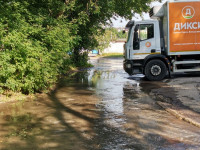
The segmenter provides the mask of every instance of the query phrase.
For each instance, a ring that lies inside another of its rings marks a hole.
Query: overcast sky
[[[124,28],[129,20],[126,20],[122,18],[117,18],[117,20],[113,19],[112,18],[113,26],[114,27],[118,27],[116,28],[120,27]],[[150,6],[153,7],[153,6],[157,6],[161,5],[167,1],[168,0],[162,0],[162,3],[156,2],[152,2]],[[141,15],[136,14],[135,18],[134,16],[133,19],[133,20],[138,21],[143,19],[139,16]],[[143,13],[143,18],[146,19],[150,19],[149,14],[147,13]]]

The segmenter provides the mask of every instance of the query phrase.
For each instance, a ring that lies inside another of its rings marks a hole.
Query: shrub
[[[67,24],[63,18],[55,18],[45,13],[46,9],[41,7],[37,11],[37,7],[29,6],[32,4],[25,2],[13,1],[9,3],[5,3],[0,6],[0,19],[1,17],[0,27],[0,87],[4,89],[8,89],[14,91],[20,91],[24,93],[28,93],[39,92],[47,88],[55,82],[59,74],[64,73],[71,62],[67,53],[73,48],[73,44],[76,40],[70,32],[70,24]],[[43,15],[40,14],[42,11]]]
[[[88,0],[10,0],[0,1],[0,81],[0,92],[5,90],[20,91],[27,93],[39,92],[47,88],[51,85],[56,82],[58,76],[66,71],[70,64],[78,66],[87,66],[87,54],[79,54],[79,50],[83,48],[86,49],[90,49],[102,44],[101,39],[96,39],[94,35],[100,35],[99,32],[101,32],[103,27],[111,17],[120,15],[119,16],[127,18],[131,18],[135,12],[140,13],[143,11],[148,11],[148,4],[152,0],[140,0],[140,2],[132,0],[110,0],[108,1]],[[70,57],[67,55],[72,52]]]

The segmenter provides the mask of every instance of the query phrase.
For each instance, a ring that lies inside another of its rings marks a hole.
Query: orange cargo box
[[[192,53],[190,52],[196,53],[200,52],[200,1],[192,1],[194,2],[188,1],[190,2],[178,2],[168,3],[168,10],[169,14],[168,15],[169,20],[168,25],[168,35],[169,41],[168,46],[169,54],[178,53]]]

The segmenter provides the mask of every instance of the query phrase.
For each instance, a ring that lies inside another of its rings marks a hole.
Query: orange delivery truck
[[[128,37],[127,41],[124,46],[124,60],[123,65],[126,72],[131,75],[136,74],[144,74],[148,80],[156,81],[161,80],[165,78],[168,73],[169,77],[173,72],[200,72],[200,6],[200,0],[170,0],[161,6],[156,6],[151,9],[149,13],[151,20],[135,21],[129,21],[126,27],[129,31]]]

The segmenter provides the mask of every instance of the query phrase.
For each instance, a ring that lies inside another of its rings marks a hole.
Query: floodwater
[[[57,150],[110,150],[141,150],[145,149],[150,150],[172,150],[182,150],[189,149],[194,150],[200,148],[200,129],[176,118],[166,112],[155,103],[155,98],[151,95],[151,91],[166,86],[166,82],[148,82],[141,76],[137,76],[129,77],[123,70],[122,66],[123,58],[107,58],[93,59],[90,60],[94,67],[86,71],[75,73],[69,77],[61,79],[54,91],[47,95],[43,94],[38,96],[35,100],[5,103],[0,105],[0,150],[23,150],[27,149],[36,150],[40,149]]]

